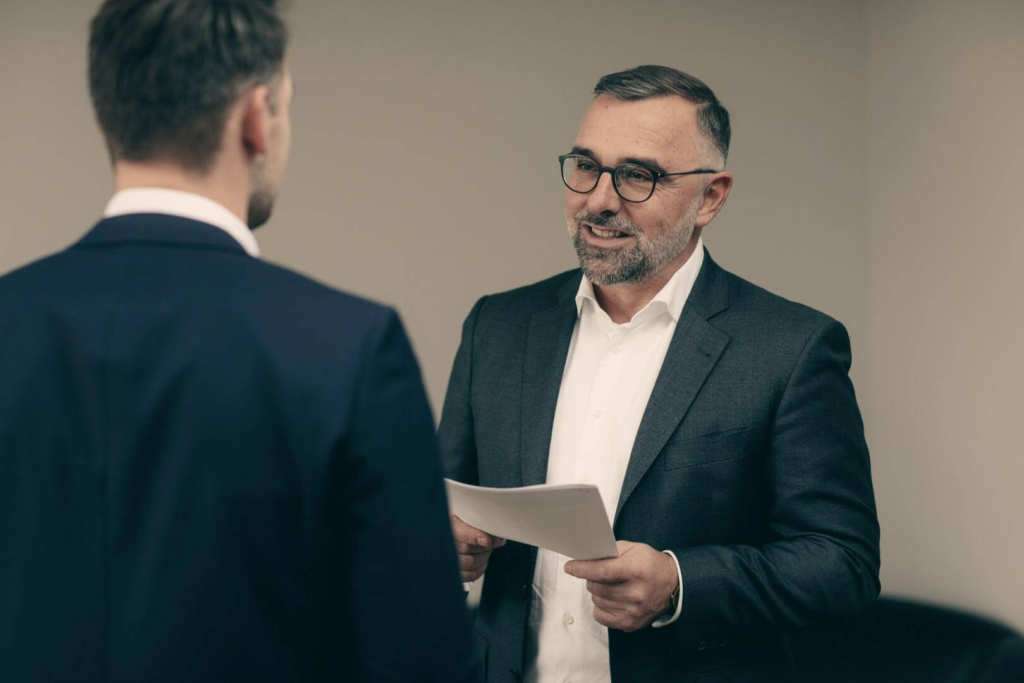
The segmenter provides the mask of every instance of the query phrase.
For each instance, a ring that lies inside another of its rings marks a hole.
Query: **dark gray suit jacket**
[[[684,577],[681,618],[670,627],[633,632],[610,631],[610,659],[613,681],[691,680],[712,673],[716,680],[772,680],[787,668],[785,632],[862,610],[879,594],[879,533],[863,426],[849,377],[850,347],[846,328],[829,317],[769,293],[719,268],[705,251],[705,261],[686,304],[638,430],[624,480],[614,524],[615,537],[675,551]],[[582,275],[578,269],[517,290],[480,299],[466,320],[443,411],[440,436],[447,477],[493,488],[543,484],[561,378],[577,314],[574,298]],[[536,549],[511,542],[491,555],[476,626],[487,647],[487,681],[520,681]]]

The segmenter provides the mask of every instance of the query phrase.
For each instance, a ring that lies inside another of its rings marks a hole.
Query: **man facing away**
[[[570,152],[560,157],[568,228],[582,269],[478,301],[465,322],[439,429],[447,476],[489,487],[591,483],[599,488],[619,544],[619,558],[582,562],[493,537],[451,518],[464,581],[485,577],[476,627],[486,645],[487,681],[538,683],[716,680],[745,682],[787,679],[790,673],[785,632],[861,610],[879,593],[879,533],[862,422],[848,373],[851,360],[848,334],[834,319],[771,294],[721,269],[704,248],[700,234],[724,206],[734,179],[724,168],[730,140],[729,114],[704,82],[682,72],[661,66],[644,66],[601,78]]]
[[[0,681],[476,681],[477,660],[452,545],[432,420],[412,350],[395,311],[336,291],[260,260],[252,229],[267,220],[288,156],[293,85],[285,62],[286,30],[272,0],[107,0],[91,23],[89,82],[96,113],[113,158],[117,190],[100,222],[70,249],[0,277]]]

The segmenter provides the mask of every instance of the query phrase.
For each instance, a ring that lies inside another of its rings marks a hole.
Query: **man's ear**
[[[732,187],[733,177],[730,172],[723,172],[714,175],[704,190],[702,204],[699,210],[695,224],[695,228],[702,228],[711,222],[723,206]]]
[[[242,110],[241,129],[243,143],[250,156],[258,156],[267,153],[271,129],[270,93],[267,85],[257,85],[247,92],[241,103]]]

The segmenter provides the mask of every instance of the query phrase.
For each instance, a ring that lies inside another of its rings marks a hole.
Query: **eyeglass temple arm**
[[[691,171],[685,172],[666,173],[660,172],[656,174],[657,178],[661,178],[671,176],[676,176],[698,174],[718,173],[719,171],[711,169],[699,169]]]

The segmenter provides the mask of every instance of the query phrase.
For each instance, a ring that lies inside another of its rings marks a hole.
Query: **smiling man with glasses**
[[[486,575],[476,627],[487,649],[487,680],[538,683],[687,680],[710,675],[717,681],[776,681],[792,675],[785,633],[861,610],[878,595],[879,533],[863,426],[849,375],[850,345],[845,327],[826,315],[777,297],[719,268],[704,248],[700,234],[726,203],[734,178],[725,169],[730,140],[729,114],[704,82],[669,67],[643,66],[601,78],[570,153],[559,157],[569,231],[581,268],[514,291],[480,298],[468,316],[446,396],[439,436],[448,477],[488,487],[583,483],[598,486],[619,543],[619,558],[582,562],[491,536],[451,517],[464,582]]]

